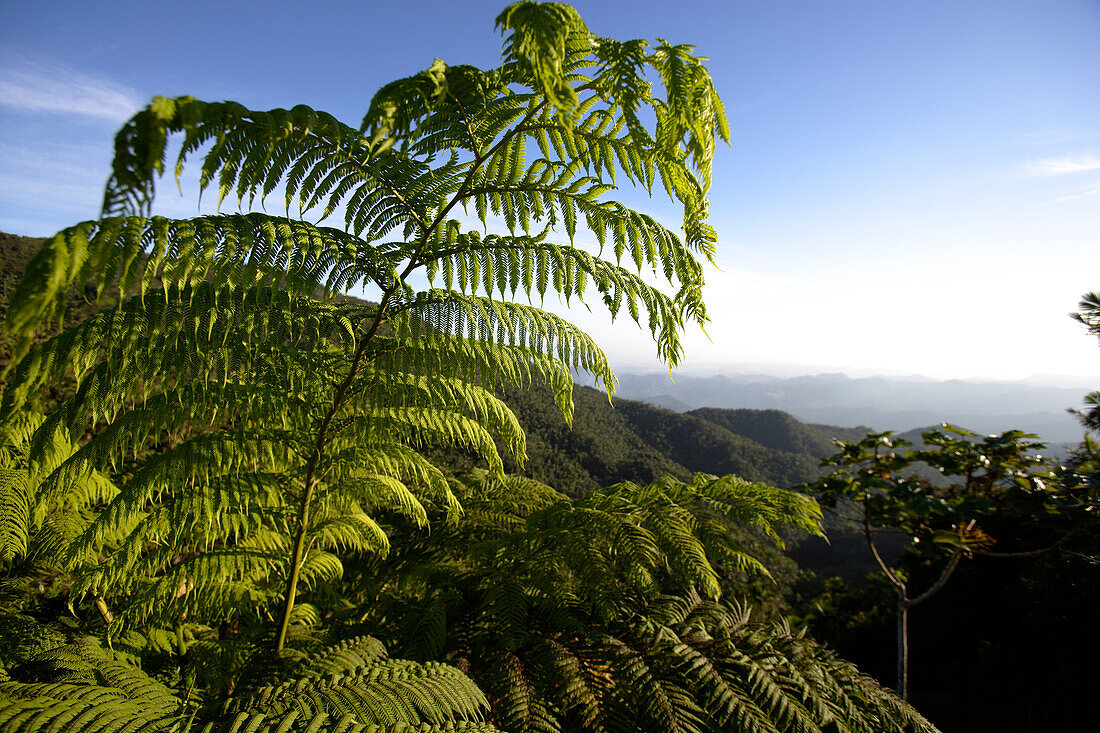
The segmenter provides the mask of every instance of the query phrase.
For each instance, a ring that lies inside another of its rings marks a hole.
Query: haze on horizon
[[[718,151],[711,197],[712,221],[721,238],[716,269],[708,274],[709,337],[688,331],[684,373],[726,365],[765,364],[785,373],[918,374],[936,378],[1020,379],[1037,374],[1100,377],[1100,347],[1069,317],[1083,292],[1100,289],[1100,9],[1096,2],[682,2],[579,2],[573,3],[595,32],[619,38],[661,38],[695,45],[709,61],[733,127],[733,147]],[[341,0],[304,11],[296,4],[192,3],[102,3],[0,4],[0,230],[39,237],[97,214],[115,129],[156,93],[234,100],[257,109],[309,104],[355,125],[380,85],[430,66],[433,58],[488,67],[499,62],[499,36],[491,25],[506,2],[409,2],[379,5]],[[628,322],[612,326],[594,303],[591,314],[574,304],[567,316],[592,333],[618,369],[658,368],[649,334]],[[160,188],[159,214],[194,216],[196,189],[177,199],[169,178]],[[673,209],[659,197],[644,202],[636,194],[622,197],[669,222]]]

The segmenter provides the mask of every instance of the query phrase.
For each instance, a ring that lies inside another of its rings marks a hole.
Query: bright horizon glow
[[[740,370],[737,365],[763,364],[788,373],[919,374],[936,378],[1020,379],[1037,374],[1100,377],[1100,347],[1068,316],[1084,292],[1100,289],[1100,15],[1100,5],[1087,2],[813,2],[725,3],[593,2],[574,2],[594,32],[618,38],[661,38],[694,44],[705,57],[729,112],[734,143],[717,154],[711,198],[712,222],[719,232],[718,270],[708,271],[709,342],[696,328],[688,331],[683,372]],[[499,61],[500,37],[491,26],[505,2],[365,4],[348,0],[309,9],[295,4],[8,3],[0,43],[0,230],[40,237],[97,214],[116,127],[154,94],[187,94],[206,99],[233,99],[258,109],[306,103],[356,125],[376,88],[428,66],[433,58],[488,67]],[[659,368],[648,332],[627,321],[611,326],[596,302],[592,311],[549,304],[594,335],[618,370]],[[179,199],[169,178],[159,188],[158,211],[178,217],[197,213],[193,188]],[[623,194],[623,201],[674,224],[679,216],[666,199]]]

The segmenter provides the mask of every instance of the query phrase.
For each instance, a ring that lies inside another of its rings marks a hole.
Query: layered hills
[[[701,407],[770,409],[788,412],[805,421],[843,425],[866,425],[877,430],[911,430],[945,421],[985,433],[997,433],[1016,428],[1037,434],[1050,443],[1077,443],[1081,438],[1080,426],[1066,408],[1080,406],[1083,396],[1096,387],[1085,379],[1001,381],[932,380],[918,377],[876,377],[852,378],[843,374],[823,374],[793,377],[754,374],[678,375],[673,383],[666,373],[638,374],[620,373],[620,396],[687,412]]]

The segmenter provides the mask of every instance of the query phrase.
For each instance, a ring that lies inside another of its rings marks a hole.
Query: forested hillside
[[[816,458],[824,458],[836,452],[835,440],[857,440],[871,429],[865,426],[845,427],[807,423],[783,411],[771,409],[723,409],[711,407],[702,407],[687,413],[699,417],[774,450],[811,455]]]
[[[45,239],[19,236],[11,233],[0,232],[0,298],[5,306],[10,300],[27,264],[40,248]]]
[[[0,231],[0,307],[5,312],[27,264],[38,251],[46,240],[42,238],[27,237]],[[66,322],[83,319],[92,313],[99,307],[88,302],[86,295],[94,296],[94,292],[85,294],[81,289],[75,289],[68,297],[65,309]],[[0,358],[6,365],[9,354],[9,339],[6,321],[0,319]]]
[[[571,430],[553,406],[551,394],[545,389],[509,390],[506,398],[528,434],[528,460],[523,473],[577,495],[623,480],[649,481],[666,474],[683,477],[699,471],[719,475],[732,473],[748,479],[786,487],[820,476],[819,459],[833,452],[832,438],[847,439],[864,435],[864,429],[806,424],[781,411],[702,409],[685,414],[627,399],[608,400],[606,394],[588,387],[574,386],[575,413]]]

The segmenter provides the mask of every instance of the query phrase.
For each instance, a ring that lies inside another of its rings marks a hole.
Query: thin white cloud
[[[1089,188],[1083,189],[1075,193],[1063,196],[1052,201],[1052,203],[1056,203],[1098,196],[1100,196],[1100,187]]]
[[[1023,171],[1029,175],[1046,177],[1080,173],[1100,170],[1100,156],[1088,154],[1080,154],[1038,159],[1022,166]]]
[[[127,119],[143,106],[142,98],[133,90],[110,80],[85,74],[59,64],[34,60],[6,53],[0,56],[0,105],[21,112],[78,115],[117,122]]]

